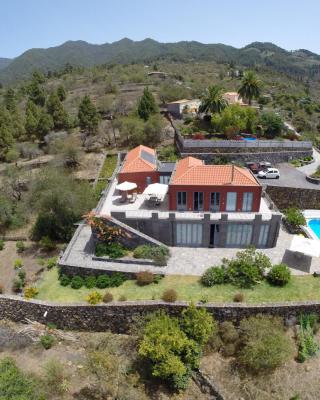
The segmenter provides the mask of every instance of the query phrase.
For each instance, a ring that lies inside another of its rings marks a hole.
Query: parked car
[[[268,168],[271,168],[271,163],[269,162],[261,162],[257,163],[253,162],[248,162],[245,164],[247,168],[248,168],[255,174],[256,174],[260,171],[262,171]]]
[[[258,172],[258,176],[259,178],[270,179],[279,179],[280,175],[279,170],[274,168],[268,168]]]

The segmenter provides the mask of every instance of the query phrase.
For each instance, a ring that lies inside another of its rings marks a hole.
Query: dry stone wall
[[[320,190],[314,189],[296,188],[290,187],[270,186],[268,185],[266,189],[267,194],[271,197],[273,201],[279,209],[285,209],[289,207],[297,207],[301,209],[320,209]]]

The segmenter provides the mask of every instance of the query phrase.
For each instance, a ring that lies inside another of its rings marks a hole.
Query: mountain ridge
[[[266,67],[295,76],[316,77],[320,76],[320,55],[305,49],[301,49],[292,51],[286,50],[270,42],[253,42],[241,48],[238,48],[221,43],[207,44],[195,41],[185,41],[166,43],[159,42],[151,38],[147,38],[140,41],[133,41],[127,37],[111,43],[92,44],[82,40],[73,41],[69,40],[60,45],[44,49],[40,48],[29,49],[14,59],[0,58],[0,82],[4,84],[14,83],[15,81],[29,78],[33,70],[37,69],[45,73],[61,69],[64,65],[69,64],[76,66],[90,67],[96,65],[110,63],[150,62],[159,60],[178,61],[212,61],[224,63],[233,63],[239,66],[248,67],[261,66]]]

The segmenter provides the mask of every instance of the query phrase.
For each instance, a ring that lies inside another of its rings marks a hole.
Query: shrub
[[[176,290],[172,289],[168,289],[164,291],[162,295],[162,300],[166,302],[175,302],[177,300],[178,296]]]
[[[285,210],[284,211],[285,217],[288,223],[296,227],[300,226],[301,225],[306,225],[306,221],[304,216],[302,212],[298,208],[292,207]]]
[[[111,274],[109,278],[110,278],[110,281],[109,286],[112,287],[118,287],[122,285],[127,279],[127,276],[124,274],[120,272],[115,272]]]
[[[149,271],[141,271],[136,274],[137,285],[142,286],[148,285],[154,282],[154,275]]]
[[[4,292],[4,288],[3,284],[0,283],[0,294],[3,294]]]
[[[104,289],[108,287],[110,287],[110,277],[108,275],[104,274],[105,275],[99,275],[96,280],[96,287],[100,289]]]
[[[114,259],[124,257],[127,253],[128,251],[119,243],[109,243],[111,244],[103,243],[98,243],[96,246],[95,250],[95,254],[98,258],[99,257],[107,256]]]
[[[51,348],[53,346],[55,339],[52,335],[46,334],[45,334],[40,337],[40,343],[42,344],[43,348],[47,350]]]
[[[181,329],[186,333],[188,337],[194,340],[197,344],[203,345],[207,342],[209,338],[214,332],[217,333],[217,326],[214,321],[212,316],[208,312],[205,308],[198,308],[192,303],[187,309],[183,310],[180,322]]]
[[[46,388],[46,391],[52,395],[49,397],[60,395],[58,398],[62,398],[64,393],[68,392],[69,388],[69,383],[70,377],[66,374],[66,370],[62,364],[58,360],[51,359],[45,364],[44,368],[45,372],[44,377],[44,384]]]
[[[269,282],[273,285],[278,286],[284,286],[290,281],[291,275],[290,269],[284,264],[277,264],[279,265],[274,265],[268,273],[267,278]]]
[[[157,284],[163,279],[163,275],[157,274],[153,276],[153,283]]]
[[[15,269],[19,269],[23,267],[23,263],[21,259],[16,259],[14,262],[14,267]]]
[[[205,286],[210,287],[216,284],[222,284],[226,282],[227,277],[225,268],[221,267],[212,267],[208,269],[207,269],[201,278],[201,283]]]
[[[233,301],[236,302],[243,302],[244,300],[244,294],[242,293],[236,293],[233,298]]]
[[[95,287],[96,285],[96,277],[94,275],[90,275],[85,278],[85,287],[90,289]]]
[[[135,249],[133,254],[134,258],[149,259],[153,260],[156,264],[160,266],[164,266],[167,265],[167,261],[170,254],[168,247],[162,246],[140,245],[142,246],[139,246]]]
[[[47,236],[43,236],[39,242],[41,248],[47,251],[51,251],[55,249],[56,249],[57,245],[56,244],[51,238]]]
[[[69,285],[71,282],[71,277],[67,276],[69,275],[63,274],[62,275],[61,274],[59,278],[60,284],[60,285],[65,287]]]
[[[108,292],[106,292],[103,297],[103,301],[104,303],[108,303],[113,301],[113,297],[112,293]]]
[[[127,301],[127,297],[124,295],[122,295],[119,297],[119,301]]]
[[[89,294],[86,299],[89,304],[95,305],[101,302],[103,297],[99,292],[95,291],[94,291],[90,293]]]
[[[199,345],[193,340],[187,337],[186,333],[182,331],[176,318],[169,317],[166,313],[159,312],[152,315],[145,327],[143,337],[139,345],[138,353],[148,361],[151,365],[151,372],[153,376],[167,381],[171,387],[178,390],[185,389],[192,369],[197,368],[199,364],[199,357],[201,349]]]
[[[297,335],[298,349],[298,354],[297,359],[299,362],[303,362],[317,353],[319,349],[319,346],[314,336],[314,327],[317,321],[317,317],[312,315],[300,315],[300,324]]]
[[[234,343],[238,342],[239,338],[239,334],[233,323],[230,321],[225,321],[220,324],[219,329],[219,333],[222,340],[224,344],[229,343]]]
[[[79,289],[84,285],[84,281],[82,277],[80,276],[74,276],[71,280],[71,287],[74,289]]]
[[[49,270],[56,266],[57,264],[57,258],[55,257],[51,257],[53,258],[49,258],[47,261],[47,269]]]
[[[21,280],[19,279],[14,279],[12,286],[12,290],[16,293],[18,293],[22,290],[23,286],[23,284]]]
[[[246,288],[250,288],[261,281],[264,277],[264,272],[267,268],[271,268],[271,263],[269,259],[264,253],[258,252],[252,247],[237,253],[237,258],[230,260],[224,260],[224,266],[226,267],[227,271],[228,280],[235,285],[241,287]]]
[[[5,244],[4,240],[0,239],[0,251],[4,249],[5,245]]]
[[[270,371],[283,364],[291,357],[294,351],[291,340],[285,333],[283,325],[280,319],[275,317],[258,315],[258,316],[245,319],[241,321],[240,325],[242,348],[238,355],[238,361],[250,370],[256,373]]]
[[[30,299],[35,297],[39,292],[37,288],[33,287],[29,287],[24,290],[24,296],[26,299]]]
[[[21,253],[22,252],[26,249],[25,244],[23,241],[18,241],[17,240],[16,245],[17,252]]]

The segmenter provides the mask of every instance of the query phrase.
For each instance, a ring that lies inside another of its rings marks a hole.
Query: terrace
[[[169,211],[168,202],[168,195],[157,205],[149,202],[144,194],[138,194],[134,203],[120,203],[121,196],[116,189],[117,179],[115,178],[111,183],[110,189],[99,212],[101,215],[109,215],[112,213],[125,213],[126,218],[151,218],[152,214],[156,213],[159,219],[168,219],[170,214],[175,214],[175,218],[188,220],[192,219],[196,220],[200,220],[204,218],[204,212],[178,212]],[[236,212],[228,213],[228,219],[236,221],[249,220],[253,220],[257,214],[261,215],[263,220],[270,220],[275,210],[270,210],[270,200],[266,197],[262,197],[259,213],[251,212]],[[219,212],[209,213],[211,221],[220,220],[222,213]]]

